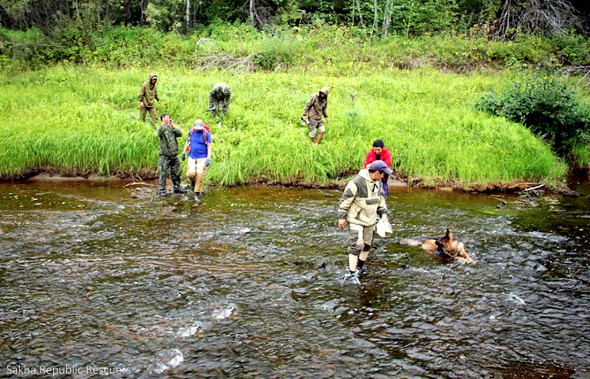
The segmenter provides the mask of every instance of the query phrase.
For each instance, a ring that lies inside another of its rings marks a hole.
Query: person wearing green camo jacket
[[[159,173],[159,196],[167,196],[166,185],[166,179],[167,171],[170,170],[170,174],[173,185],[173,193],[187,193],[186,189],[181,187],[180,168],[180,163],[178,157],[178,147],[177,138],[182,136],[182,130],[174,125],[173,121],[168,114],[162,114],[160,117],[162,124],[157,128],[156,132],[159,139],[159,145],[158,149],[159,157],[158,163]]]
[[[209,109],[208,109],[211,113],[212,117],[219,116],[220,120],[224,118],[228,110],[231,100],[231,88],[227,84],[223,83],[216,83],[212,89],[209,94]]]

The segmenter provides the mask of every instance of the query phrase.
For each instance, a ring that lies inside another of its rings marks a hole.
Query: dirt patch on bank
[[[578,196],[580,195],[563,184],[552,186],[545,183],[525,181],[516,181],[505,183],[477,183],[463,184],[453,180],[443,181],[427,181],[420,177],[410,178],[394,174],[388,181],[389,187],[409,187],[427,189],[435,189],[445,191],[467,192],[476,194],[515,193],[529,192],[536,194],[553,193],[568,196]],[[143,178],[139,176],[134,177],[130,175],[122,176],[108,176],[90,175],[66,176],[49,171],[16,180],[25,182],[48,181],[62,181],[66,182],[81,181],[91,181],[104,182],[121,181],[126,186],[139,186],[143,184],[147,186],[157,185],[157,178],[150,176]],[[301,180],[277,181],[265,179],[254,180],[245,182],[240,186],[269,186],[343,190],[351,177],[333,179],[329,181],[305,182]]]

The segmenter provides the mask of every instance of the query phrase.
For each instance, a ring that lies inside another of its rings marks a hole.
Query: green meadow
[[[99,175],[149,179],[157,176],[157,140],[154,123],[138,121],[137,92],[151,71],[158,73],[159,113],[168,113],[186,133],[196,118],[201,118],[211,125],[214,139],[213,160],[207,181],[215,185],[237,185],[258,182],[278,182],[286,184],[325,185],[359,170],[374,139],[381,138],[393,153],[396,174],[411,178],[420,177],[427,183],[450,180],[464,184],[508,183],[519,180],[557,183],[567,173],[567,165],[554,155],[548,145],[532,135],[525,127],[476,111],[472,105],[481,93],[515,78],[509,72],[453,74],[425,68],[411,70],[385,69],[338,75],[337,71],[326,75],[295,69],[285,72],[257,72],[239,73],[227,70],[204,71],[162,66],[148,70],[56,65],[37,70],[11,73],[4,72],[0,87],[0,105],[4,115],[0,132],[0,173],[3,179],[14,179],[45,171],[68,175]],[[320,146],[313,145],[306,136],[307,130],[299,121],[306,99],[324,85],[330,86],[327,130]],[[224,81],[232,87],[232,103],[224,124],[220,129],[206,112],[209,90],[216,81]]]

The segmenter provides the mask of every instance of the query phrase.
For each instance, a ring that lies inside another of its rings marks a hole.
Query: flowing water
[[[394,235],[375,239],[376,250],[368,259],[369,274],[360,286],[339,284],[347,264],[346,246],[347,232],[336,228],[336,207],[341,191],[279,188],[241,188],[213,189],[198,206],[179,194],[157,199],[154,188],[126,187],[120,182],[37,182],[0,185],[0,377],[231,378],[590,378],[590,200],[588,187],[577,188],[587,196],[569,198],[553,195],[523,199],[507,195],[473,195],[392,187],[388,202]],[[399,238],[421,239],[442,236],[448,226],[463,243],[477,264],[444,263],[416,248],[398,245]]]

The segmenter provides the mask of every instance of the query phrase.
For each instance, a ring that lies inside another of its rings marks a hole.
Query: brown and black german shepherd
[[[463,243],[455,240],[453,234],[447,228],[445,235],[438,239],[428,239],[422,242],[422,243],[416,240],[407,239],[403,239],[399,241],[400,244],[410,246],[420,246],[427,253],[438,256],[444,259],[453,259],[465,263],[472,264],[476,263],[465,250]]]

